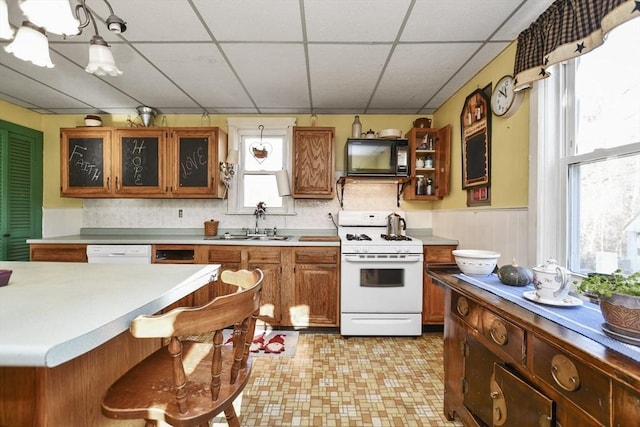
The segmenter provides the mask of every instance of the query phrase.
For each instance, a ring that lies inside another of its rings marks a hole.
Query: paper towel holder
[[[289,180],[289,175],[285,169],[276,171],[276,180],[279,197],[290,196],[291,192]]]

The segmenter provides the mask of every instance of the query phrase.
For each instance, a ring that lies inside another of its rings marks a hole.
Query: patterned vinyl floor
[[[256,357],[251,379],[243,394],[235,403],[243,427],[274,426],[351,426],[355,427],[414,426],[462,426],[460,422],[450,422],[443,416],[443,340],[441,332],[424,333],[421,337],[353,337],[346,339],[339,334],[325,333],[300,333],[295,357]],[[227,426],[223,417],[214,419],[213,426]]]

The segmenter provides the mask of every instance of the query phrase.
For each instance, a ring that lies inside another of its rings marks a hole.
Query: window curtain
[[[524,88],[534,81],[549,77],[547,68],[552,65],[584,54],[595,49],[603,43],[608,32],[617,26],[634,18],[640,17],[640,1],[636,0],[557,0],[534,22],[518,36],[514,74],[517,88]]]

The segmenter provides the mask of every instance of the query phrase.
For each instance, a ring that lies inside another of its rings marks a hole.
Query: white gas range
[[[340,211],[338,217],[338,234],[341,240],[341,315],[340,326],[341,334],[345,336],[368,336],[372,335],[385,336],[419,336],[422,331],[422,285],[423,251],[422,241],[403,234],[387,235],[387,223],[389,215],[396,214],[404,218],[404,211]]]

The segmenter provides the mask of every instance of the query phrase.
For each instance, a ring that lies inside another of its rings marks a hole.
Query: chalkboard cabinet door
[[[61,195],[71,197],[109,197],[113,191],[113,186],[111,168],[111,146],[112,130],[103,128],[73,128],[73,129],[61,129]]]
[[[409,142],[409,156],[410,180],[403,193],[403,199],[408,200],[439,200],[450,193],[450,175],[451,125],[440,128],[413,128],[405,135]],[[422,176],[420,185],[417,183]]]
[[[171,177],[169,181],[169,191],[173,197],[215,197],[222,197],[224,193],[224,187],[219,176],[219,162],[226,158],[227,144],[226,134],[216,128],[172,128],[170,142],[171,159],[172,164],[171,171]]]
[[[334,127],[294,127],[293,132],[293,186],[292,197],[297,198],[334,199]]]
[[[162,196],[166,194],[165,173],[166,168],[165,164],[167,155],[166,139],[168,132],[165,128],[139,128],[137,129],[119,129],[115,131],[115,137],[113,143],[113,172],[114,194],[123,196],[130,195],[141,196]]]

